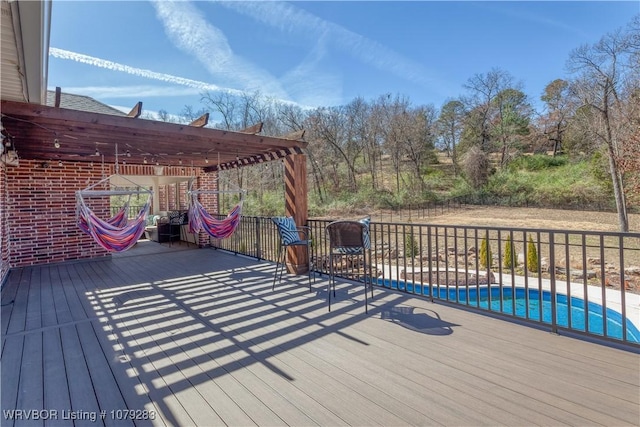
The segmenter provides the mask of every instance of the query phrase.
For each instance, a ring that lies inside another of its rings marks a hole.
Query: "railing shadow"
[[[101,313],[105,321],[105,334],[121,349],[118,356],[123,370],[141,373],[137,379],[169,423],[180,424],[181,419],[166,402],[182,392],[229,375],[257,364],[263,366],[286,382],[296,381],[296,373],[273,363],[273,357],[331,334],[336,334],[358,345],[368,346],[366,341],[349,333],[347,328],[366,318],[362,301],[351,300],[349,304],[339,304],[330,312],[326,311],[326,292],[310,293],[306,276],[290,276],[271,291],[274,264],[262,263],[218,252],[204,251],[159,255],[153,265],[139,269],[135,257],[91,263],[95,273],[85,284],[94,283],[96,287],[86,286],[86,294],[91,297],[91,309]],[[413,329],[424,333],[425,325],[414,320]],[[201,262],[213,253],[217,262]],[[338,294],[349,295],[347,288],[338,287]],[[326,289],[326,283],[320,282],[315,289]],[[408,297],[397,294],[394,300],[401,301]],[[171,383],[163,383],[162,378],[172,377]],[[411,325],[413,321],[406,319],[400,325]],[[350,296],[362,299],[361,291]],[[277,384],[269,384],[276,392]]]

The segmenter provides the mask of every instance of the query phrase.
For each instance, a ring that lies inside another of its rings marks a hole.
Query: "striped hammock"
[[[111,218],[105,221],[107,222],[115,227],[121,228],[125,226],[128,222],[128,202]],[[78,220],[77,223],[80,229],[87,234],[90,234],[89,225],[86,220],[84,216],[77,215]]]
[[[78,227],[84,232],[89,235],[102,247],[108,251],[113,252],[122,252],[134,246],[145,230],[146,222],[146,217],[150,209],[152,199],[151,194],[146,203],[139,212],[135,219],[127,221],[126,206],[122,209],[112,218],[105,221],[96,216],[94,212],[85,204],[81,194],[77,191],[76,196],[77,201],[76,214]]]
[[[212,238],[222,239],[230,237],[234,232],[240,222],[243,202],[242,200],[230,211],[226,218],[219,220],[209,214],[195,196],[192,196],[188,212],[189,218],[189,229],[191,233],[197,233],[201,230],[205,230]]]

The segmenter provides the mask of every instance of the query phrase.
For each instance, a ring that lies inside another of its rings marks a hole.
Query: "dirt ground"
[[[613,232],[619,231],[618,214],[613,212],[582,211],[554,209],[483,206],[467,205],[453,209],[434,211],[417,210],[409,211],[393,211],[389,210],[367,211],[354,209],[348,213],[342,212],[336,215],[331,215],[327,218],[359,219],[369,214],[374,222],[434,224],[457,226],[477,226],[519,228],[528,228],[548,230],[606,231]],[[638,242],[630,241],[629,247],[625,254],[625,267],[632,266],[640,266],[640,238]],[[640,214],[629,214],[630,232],[640,233]],[[610,277],[607,281],[607,286],[616,289],[620,288],[619,270],[613,270]],[[640,276],[634,275],[629,280],[627,289],[635,293],[640,293]],[[617,261],[618,251],[606,249],[605,254],[605,260],[611,258],[614,266]],[[594,257],[598,257],[600,253],[596,251]],[[604,242],[609,244],[609,239]]]
[[[473,206],[469,205],[443,212],[426,216],[426,211],[405,211],[401,212],[381,211],[371,212],[372,220],[386,222],[415,222],[448,225],[463,225],[484,226],[576,230],[601,231],[619,231],[617,212],[580,211],[553,209],[482,206]],[[631,232],[640,232],[640,214],[629,214]]]

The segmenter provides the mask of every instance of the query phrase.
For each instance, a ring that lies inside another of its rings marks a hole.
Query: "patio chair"
[[[180,243],[182,240],[182,226],[188,223],[187,211],[171,211],[168,215],[168,219],[167,223],[158,226],[159,242],[169,241],[169,246],[172,246],[173,239],[177,239]]]
[[[277,262],[272,289],[275,289],[276,280],[278,279],[278,272],[280,269],[280,276],[279,280],[281,281],[283,272],[286,267],[286,254],[289,247],[307,247],[308,263],[309,292],[312,292],[311,277],[312,271],[311,252],[310,250],[312,241],[310,237],[310,227],[306,226],[298,226],[292,217],[275,217],[271,219],[277,227],[280,239],[279,252],[277,258]]]
[[[345,258],[352,263],[351,269],[354,268],[354,259],[362,257],[362,275],[360,275],[360,268],[356,267],[357,271],[354,275],[356,279],[364,278],[365,312],[368,312],[367,281],[368,279],[371,292],[371,298],[373,298],[373,287],[371,269],[371,253],[369,236],[368,217],[364,220],[358,221],[349,221],[345,220],[335,221],[327,225],[326,229],[326,233],[329,239],[329,264],[330,272],[329,281],[327,289],[328,297],[328,308],[331,312],[331,290],[335,299],[335,260],[341,258]]]

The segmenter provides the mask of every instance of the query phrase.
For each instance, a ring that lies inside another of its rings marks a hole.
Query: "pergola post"
[[[302,154],[292,154],[284,157],[285,173],[285,216],[292,216],[298,225],[306,225],[308,220],[307,183],[307,174],[306,155]],[[288,272],[296,274],[306,274],[308,271],[308,254],[306,248],[300,247],[290,247],[287,252],[286,264]]]

